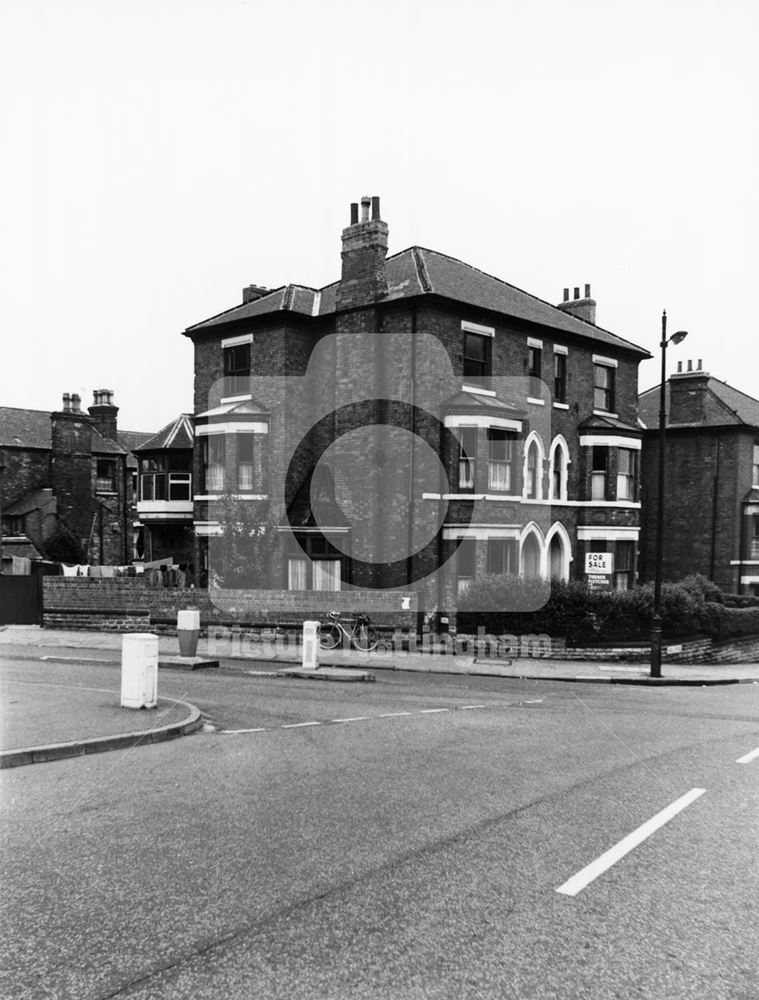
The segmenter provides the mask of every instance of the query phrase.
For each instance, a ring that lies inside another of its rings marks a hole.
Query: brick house
[[[614,586],[625,589],[635,581],[640,518],[637,368],[649,352],[597,325],[589,285],[555,306],[449,256],[417,246],[387,257],[388,225],[381,219],[378,197],[351,206],[351,221],[343,233],[341,280],[319,290],[294,283],[274,289],[246,286],[242,303],[184,330],[195,351],[194,519],[198,567],[213,578],[212,549],[223,532],[230,499],[269,521],[271,547],[258,557],[259,585],[293,590],[410,587],[422,591],[420,607],[453,609],[458,592],[487,572],[567,579],[583,576],[585,551],[613,552],[615,559]],[[435,458],[402,496],[401,484],[430,453]],[[360,439],[369,426],[388,434],[370,439]],[[397,446],[404,433],[415,438],[409,451]],[[305,377],[309,388],[299,395],[296,381]],[[339,439],[340,454],[329,457]]]
[[[684,372],[682,361],[664,386],[667,418],[663,564],[663,579],[677,580],[694,573],[703,574],[729,593],[759,593],[759,401],[722,382],[689,361]],[[660,389],[659,385],[640,395],[640,416],[645,426],[643,452],[643,518],[641,536],[641,579],[653,579],[655,568]]]
[[[85,414],[78,394],[63,394],[62,409],[52,412],[0,406],[0,511],[2,515],[2,546],[4,563],[13,555],[36,559],[97,564],[125,564],[133,559],[134,483],[136,464],[131,447],[151,435],[117,430],[118,410],[110,390],[95,390],[93,403]]]
[[[180,567],[191,569],[193,561],[193,522],[192,461],[194,434],[190,416],[181,413],[177,418],[135,448],[134,454],[138,464],[137,472],[139,488],[136,506],[140,551],[145,562],[157,561],[169,557]]]

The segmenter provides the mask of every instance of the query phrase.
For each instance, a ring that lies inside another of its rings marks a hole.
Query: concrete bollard
[[[316,621],[304,621],[303,626],[302,651],[302,669],[317,669],[319,664],[319,634],[320,622]]]
[[[177,619],[177,632],[179,643],[180,655],[184,657],[192,657],[196,655],[200,630],[200,612],[196,610],[183,610],[178,612]]]
[[[156,707],[157,701],[158,636],[149,633],[124,634],[122,642],[121,699],[121,706],[135,709]]]

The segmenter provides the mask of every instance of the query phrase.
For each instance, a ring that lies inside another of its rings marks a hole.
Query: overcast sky
[[[755,0],[456,0],[310,0],[4,0],[0,6],[0,181],[0,283],[3,323],[0,363],[0,404],[53,410],[64,391],[79,393],[89,405],[93,388],[113,388],[123,429],[155,430],[192,405],[192,349],[181,330],[240,301],[243,284],[325,284],[339,277],[341,229],[349,222],[349,202],[380,194],[392,253],[417,244],[448,253],[554,303],[565,286],[592,284],[598,324],[656,352],[662,308],[668,311],[671,331],[688,328],[690,338],[670,353],[670,361],[701,358],[711,374],[759,397],[757,326],[759,7]],[[658,360],[641,365],[641,389],[658,382]]]

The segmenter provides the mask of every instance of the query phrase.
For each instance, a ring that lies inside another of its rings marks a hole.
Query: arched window
[[[522,530],[519,557],[519,571],[521,576],[528,578],[540,578],[544,576],[544,555],[545,547],[543,535],[540,529],[533,521]]]
[[[571,560],[571,545],[569,536],[562,522],[554,522],[546,537],[547,551],[547,575],[550,580],[569,580],[569,567]]]
[[[527,499],[542,499],[543,494],[542,489],[544,451],[540,437],[536,432],[531,432],[525,442],[523,480],[523,496]]]
[[[566,441],[562,435],[558,435],[553,441],[551,447],[549,465],[549,500],[564,500],[568,499],[567,490],[569,455],[569,451]]]

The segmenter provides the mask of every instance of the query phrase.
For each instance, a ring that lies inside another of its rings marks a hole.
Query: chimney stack
[[[709,373],[702,369],[702,359],[699,360],[696,368],[691,358],[687,363],[678,360],[677,371],[669,377],[669,410],[668,423],[677,424],[698,424],[703,422],[708,403]]]
[[[108,389],[93,390],[93,405],[88,407],[88,411],[94,422],[95,426],[102,436],[117,443],[117,421],[118,407],[112,403],[114,392]],[[75,397],[79,402],[79,397]]]
[[[243,304],[253,301],[262,297],[269,293],[270,289],[266,287],[253,284],[251,284],[243,288],[242,293],[242,300]]]
[[[376,302],[387,294],[386,261],[388,242],[388,226],[380,217],[380,197],[363,196],[360,203],[361,211],[360,222],[358,203],[352,203],[350,209],[350,225],[342,232],[342,277],[337,289],[337,309],[347,309]]]
[[[595,325],[596,311],[596,301],[591,298],[591,285],[586,283],[584,287],[584,297],[580,298],[580,286],[574,286],[574,298],[570,301],[569,294],[569,288],[565,286],[563,301],[557,305],[557,308],[591,324]]]

